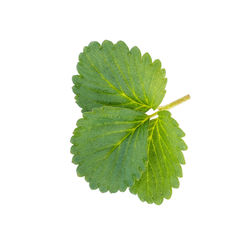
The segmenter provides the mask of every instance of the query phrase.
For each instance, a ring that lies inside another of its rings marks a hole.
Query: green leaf
[[[190,98],[189,94],[161,108],[150,117],[144,113],[150,109],[156,109],[160,104],[165,94],[166,81],[165,70],[161,68],[161,64],[158,59],[153,62],[148,52],[142,56],[140,51],[136,46],[130,50],[124,42],[113,43],[105,40],[103,43],[93,42],[88,45],[80,55],[77,67],[78,75],[73,76],[75,98],[83,113],[83,118],[77,122],[77,127],[71,140],[72,144],[73,162],[78,165],[77,174],[85,177],[93,190],[98,188],[103,192],[125,191],[127,187],[143,201],[150,203],[162,204],[164,198],[169,199],[172,193],[172,188],[179,188],[179,177],[183,176],[181,166],[185,161],[182,153],[187,147],[182,138],[185,134],[179,127],[177,123],[166,110],[177,105]],[[150,120],[154,115],[159,115],[156,119]]]
[[[109,192],[125,191],[127,187],[132,186],[136,180],[140,179],[142,172],[146,170],[147,156],[147,143],[149,116],[141,112],[125,108],[113,107],[107,107],[96,108],[91,112],[85,112],[82,119],[78,120],[77,127],[71,140],[72,144],[71,152],[74,154],[73,159],[73,163],[77,164],[77,174],[84,177],[89,182],[92,189],[99,188],[101,192],[111,191]]]
[[[148,141],[148,156],[149,160],[146,171],[145,171],[140,179],[136,181],[134,185],[129,189],[133,194],[137,194],[141,200],[150,203],[162,204],[164,198],[169,199],[172,193],[172,188],[179,188],[179,182],[178,177],[182,177],[182,171],[181,164],[185,164],[184,155],[183,157],[182,150],[187,150],[187,146],[181,138],[186,134],[179,128],[178,124],[171,116],[170,112],[166,111],[160,111],[158,114],[158,118],[151,120],[150,119]]]
[[[136,46],[129,50],[126,44],[121,41],[115,44],[109,41],[104,41],[101,46],[98,42],[93,42],[84,48],[84,52],[80,54],[77,68],[79,75],[73,76],[74,85],[73,90],[76,95],[76,101],[81,108],[83,112],[92,110],[92,108],[99,107],[104,105],[109,106],[128,108],[145,112],[150,109],[156,109],[161,102],[165,94],[165,88],[167,80],[165,77],[165,70],[161,68],[161,63],[158,59],[153,62],[148,52],[142,56],[140,51]]]

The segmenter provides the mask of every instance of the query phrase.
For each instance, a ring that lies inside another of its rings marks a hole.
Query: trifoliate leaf
[[[115,44],[109,41],[104,41],[101,46],[98,42],[93,42],[84,48],[84,52],[80,54],[77,69],[79,74],[73,77],[74,86],[73,90],[76,95],[76,101],[83,111],[89,111],[93,108],[105,105],[117,107],[124,107],[145,112],[150,109],[156,109],[161,102],[165,94],[165,88],[167,80],[165,77],[165,70],[161,68],[161,64],[158,59],[153,62],[148,52],[142,56],[140,51],[136,46],[129,50],[126,44],[121,41]]]
[[[76,101],[82,109],[83,117],[77,123],[77,127],[71,140],[72,144],[73,162],[78,165],[77,174],[85,177],[93,190],[98,188],[103,192],[108,191],[112,192],[125,191],[128,186],[131,192],[138,195],[141,200],[150,203],[161,204],[164,198],[169,199],[172,193],[172,188],[177,188],[179,184],[178,177],[182,176],[181,165],[185,163],[182,151],[188,148],[182,139],[184,133],[166,109],[173,107],[190,98],[188,95],[162,107],[156,112],[149,116],[144,113],[150,109],[156,109],[160,104],[165,94],[165,88],[167,80],[165,76],[165,70],[161,68],[161,64],[158,59],[153,62],[148,52],[142,56],[140,51],[136,46],[129,50],[126,44],[121,41],[115,44],[109,41],[104,41],[101,45],[97,42],[90,43],[79,56],[79,61],[77,68],[79,75],[73,76],[73,90],[76,95]],[[157,115],[157,119],[150,119]]]
[[[70,151],[74,154],[73,163],[78,164],[77,173],[80,176],[85,176],[85,179],[89,182],[92,189],[99,188],[101,192],[111,191],[109,192],[125,191],[127,187],[132,186],[136,180],[140,178],[143,171],[145,171],[147,160],[147,143],[149,116],[141,112],[125,108],[111,107],[94,108],[92,112],[85,112],[82,119],[78,120],[77,127],[71,140],[73,145]]]
[[[148,156],[149,160],[146,171],[144,172],[142,176],[130,189],[131,192],[138,195],[141,200],[151,203],[161,204],[164,198],[169,199],[172,193],[172,188],[179,188],[179,182],[178,177],[182,177],[182,171],[181,164],[185,164],[184,155],[183,157],[182,150],[188,149],[182,138],[185,134],[179,127],[177,122],[173,119],[168,111],[158,111],[158,118],[150,120],[148,140]]]

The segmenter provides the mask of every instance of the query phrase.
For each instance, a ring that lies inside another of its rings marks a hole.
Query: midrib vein
[[[119,141],[107,154],[107,159],[111,153],[120,145],[121,145],[124,140],[129,136],[133,134],[136,130],[138,128],[148,120],[149,120],[150,117],[147,116],[142,122],[138,124],[135,128],[129,130],[131,131]]]

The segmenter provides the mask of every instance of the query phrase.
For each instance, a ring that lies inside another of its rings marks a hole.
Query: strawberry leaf
[[[153,62],[148,52],[142,56],[140,51],[136,46],[129,50],[126,44],[121,41],[115,44],[109,41],[104,41],[101,46],[98,42],[91,42],[79,56],[79,61],[77,68],[79,75],[73,76],[74,85],[73,90],[76,95],[76,101],[81,108],[83,112],[92,110],[92,108],[99,107],[104,105],[128,108],[145,112],[150,109],[156,109],[161,102],[165,94],[165,88],[167,80],[165,77],[165,70],[161,68],[161,64],[158,59]]]
[[[71,140],[73,145],[70,151],[74,154],[73,163],[78,164],[77,172],[78,176],[85,176],[85,179],[89,182],[92,189],[99,188],[101,192],[111,191],[109,192],[125,191],[127,187],[132,186],[136,179],[140,179],[142,172],[146,170],[147,154],[147,141],[149,117],[141,112],[129,109],[116,107],[102,107],[93,109],[93,111],[84,113],[84,117],[77,122],[77,127]]]
[[[148,139],[148,154],[149,160],[146,171],[145,171],[140,179],[136,181],[134,185],[129,189],[133,194],[137,194],[141,200],[150,203],[162,204],[164,198],[170,199],[172,192],[172,188],[179,188],[179,182],[178,177],[182,177],[182,171],[181,164],[185,164],[184,155],[183,157],[182,150],[188,149],[182,138],[185,134],[179,127],[177,122],[173,119],[168,111],[160,111],[157,118],[150,121]]]
[[[160,60],[153,61],[148,53],[142,56],[140,51],[136,46],[129,50],[126,44],[121,41],[115,44],[109,41],[104,41],[101,45],[97,42],[90,43],[79,56],[79,61],[77,65],[78,75],[73,76],[73,90],[77,104],[82,108],[83,117],[77,123],[77,127],[74,131],[71,141],[73,145],[71,151],[74,156],[72,161],[77,165],[77,176],[84,177],[92,189],[98,189],[102,192],[110,191],[111,192],[124,191],[129,187],[131,193],[137,194],[140,199],[149,203],[161,204],[164,199],[170,199],[173,188],[179,188],[179,177],[182,177],[182,171],[181,164],[186,164],[182,152],[188,148],[182,139],[184,132],[180,129],[178,124],[167,110],[189,99],[189,94],[167,105],[158,107],[164,97],[166,84],[165,70],[161,68]],[[151,115],[145,115],[146,110],[159,108]],[[158,115],[156,119],[151,118]]]

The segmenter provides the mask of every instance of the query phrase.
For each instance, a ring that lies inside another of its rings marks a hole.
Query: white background
[[[0,7],[0,106],[1,111],[0,134],[1,155],[0,160],[0,250],[104,249],[169,249],[174,250],[195,249],[250,249],[250,162],[249,158],[250,132],[249,112],[250,60],[250,1],[234,0],[145,1],[99,1],[93,0],[69,1],[1,0]],[[168,76],[167,93],[163,105],[187,94],[191,94],[191,100],[171,110],[172,114],[186,133],[185,140],[190,149],[185,154],[187,164],[183,168],[184,175],[179,189],[174,190],[172,198],[160,206],[143,203],[135,196],[128,192],[112,194],[91,190],[83,178],[76,177],[76,166],[71,163],[70,140],[76,121],[81,115],[80,108],[75,104],[71,78],[75,74],[78,55],[89,42],[96,40],[101,42],[105,39],[113,41],[124,40],[130,48],[136,44],[143,52],[149,52],[153,59],[160,58]]]

